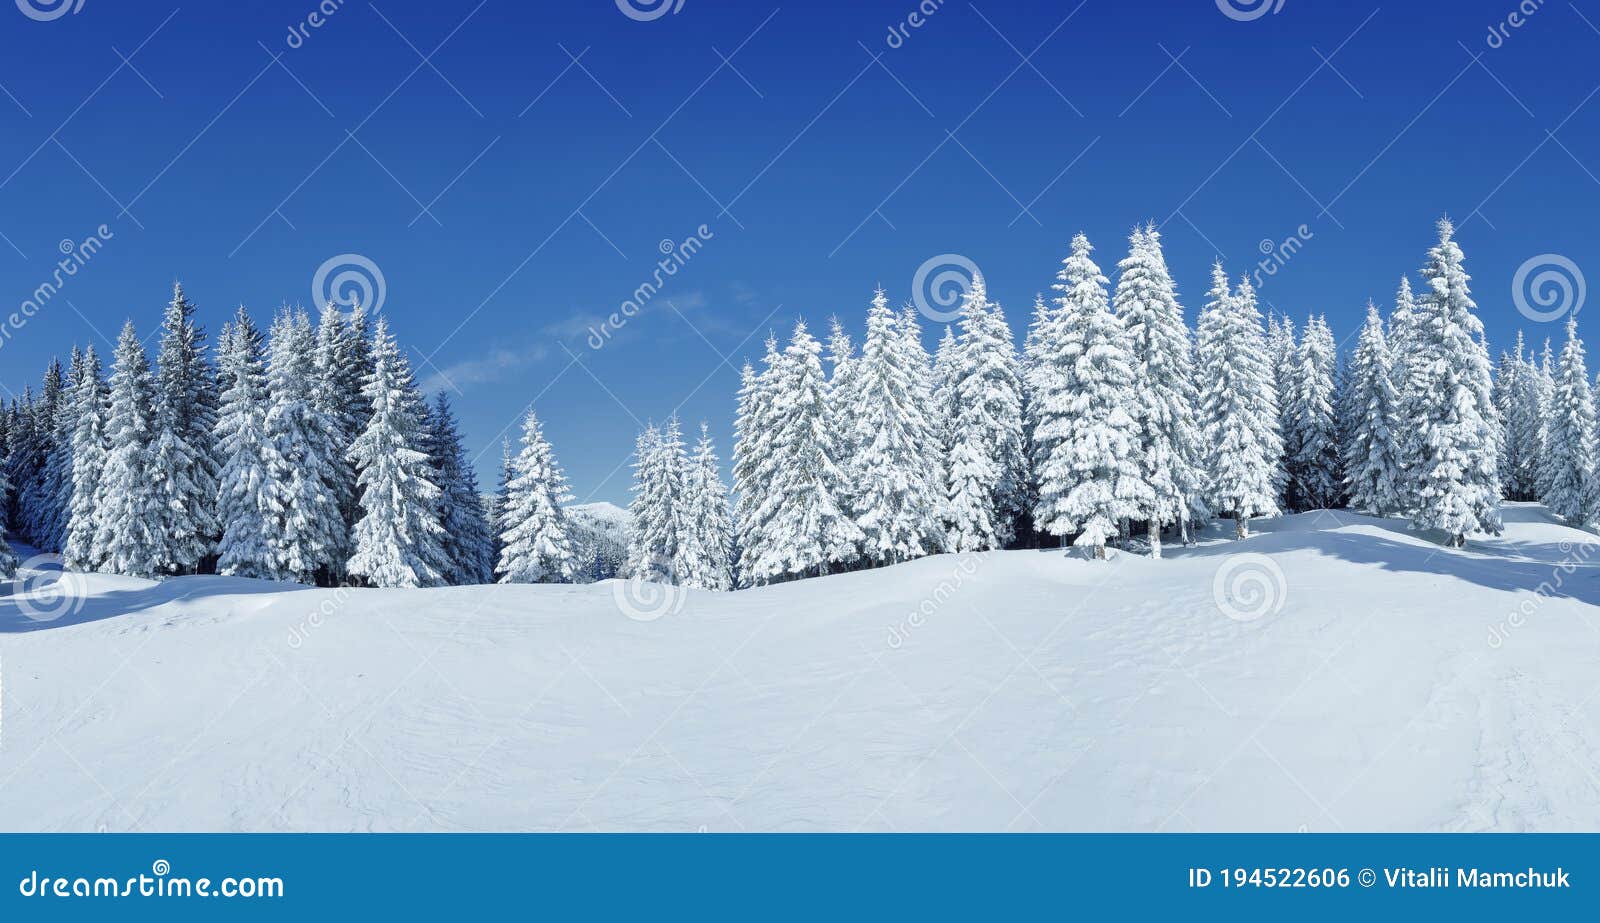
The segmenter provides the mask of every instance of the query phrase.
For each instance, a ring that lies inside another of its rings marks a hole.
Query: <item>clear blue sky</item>
[[[1524,260],[1547,251],[1599,268],[1600,104],[1587,105],[1600,82],[1600,0],[1549,2],[1492,47],[1487,38],[1514,8],[1510,0],[1362,4],[1291,0],[1255,19],[1227,17],[1212,0],[1058,3],[949,0],[890,47],[889,32],[915,9],[909,1],[767,5],[686,0],[677,12],[631,19],[614,3],[350,1],[290,45],[312,2],[84,3],[79,11],[36,22],[8,2],[0,20],[0,297],[8,314],[50,275],[59,242],[107,226],[114,236],[0,352],[0,383],[16,391],[74,342],[106,342],[126,316],[152,329],[175,278],[182,279],[213,334],[239,302],[264,319],[281,303],[310,303],[316,269],[337,254],[360,253],[383,273],[386,313],[425,380],[451,381],[468,440],[491,484],[501,435],[534,399],[579,498],[625,501],[635,420],[708,419],[727,458],[739,362],[759,355],[763,334],[839,313],[857,334],[874,284],[905,300],[917,267],[935,254],[960,253],[979,265],[1019,330],[1035,291],[1047,290],[1073,232],[1086,231],[1109,274],[1135,221],[1159,221],[1191,323],[1218,252],[1236,276],[1260,259],[1259,244],[1308,228],[1313,237],[1263,288],[1264,299],[1288,313],[1325,312],[1341,339],[1352,331],[1369,296],[1387,305],[1401,274],[1416,271],[1441,213],[1456,218],[1484,320],[1497,350],[1521,324],[1551,336],[1557,325],[1526,325],[1512,306],[1511,277]],[[609,344],[591,350],[586,330],[650,277],[661,239],[690,237],[703,223],[712,239]]]

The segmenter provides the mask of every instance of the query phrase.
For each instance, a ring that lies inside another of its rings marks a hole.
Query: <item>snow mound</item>
[[[1535,505],[1511,505],[1504,534],[1454,552],[1396,522],[1329,510],[1263,522],[1245,543],[1228,542],[1226,522],[1160,562],[1125,553],[1097,563],[1052,550],[936,556],[896,566],[728,594],[615,582],[568,586],[492,586],[421,590],[321,590],[213,576],[154,582],[83,575],[65,612],[41,620],[24,594],[0,598],[0,828],[16,830],[1547,830],[1600,828],[1600,790],[1590,782],[1600,751],[1600,580],[1593,536],[1558,524]]]

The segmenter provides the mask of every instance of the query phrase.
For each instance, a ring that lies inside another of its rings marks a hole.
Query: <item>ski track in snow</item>
[[[1049,551],[937,556],[890,568],[727,594],[690,592],[681,612],[647,623],[624,618],[614,600],[617,585],[477,587],[416,591],[290,589],[257,581],[201,576],[162,583],[92,575],[81,611],[52,623],[31,621],[14,598],[0,597],[5,716],[0,744],[0,828],[15,830],[1600,830],[1600,579],[1583,534],[1553,523],[1538,506],[1509,505],[1506,534],[1448,552],[1397,522],[1320,512],[1267,521],[1243,544],[1226,540],[1227,525],[1158,562],[1125,553],[1104,564]],[[1282,609],[1255,622],[1234,621],[1218,611],[1212,577],[1238,553],[1264,554],[1282,574]],[[1576,563],[1548,599],[1532,592],[1565,561]],[[1528,600],[1532,611],[1519,627],[1507,619]]]

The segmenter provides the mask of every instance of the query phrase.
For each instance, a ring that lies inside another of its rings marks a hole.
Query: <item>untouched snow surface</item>
[[[0,828],[11,830],[1453,830],[1600,830],[1600,589],[1590,536],[1552,523],[1540,507],[1509,506],[1506,534],[1451,552],[1395,523],[1333,512],[1268,521],[1244,544],[1216,537],[1157,562],[1126,554],[1099,564],[1052,551],[933,557],[892,568],[721,595],[633,585],[477,587],[420,591],[314,590],[213,576],[151,581],[85,576],[81,607],[53,621],[29,616],[50,600],[0,596],[3,720],[0,730]]]

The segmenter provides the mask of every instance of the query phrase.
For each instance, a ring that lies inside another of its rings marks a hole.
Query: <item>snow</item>
[[[1323,511],[1257,522],[1253,538],[1233,543],[1226,522],[1160,562],[1127,553],[1099,563],[1053,550],[929,556],[896,566],[721,594],[615,581],[589,585],[510,585],[409,590],[322,590],[230,577],[82,577],[82,609],[52,622],[29,619],[16,596],[0,597],[4,721],[0,731],[0,828],[14,830],[1499,830],[1600,828],[1597,609],[1600,593],[1591,535],[1565,527],[1536,505],[1508,505],[1505,534],[1448,551],[1442,534],[1408,533],[1403,522]],[[1258,600],[1226,592],[1265,577],[1266,615],[1244,622],[1221,614],[1215,594],[1244,616]],[[1562,587],[1542,600],[1533,589],[1548,580]]]

